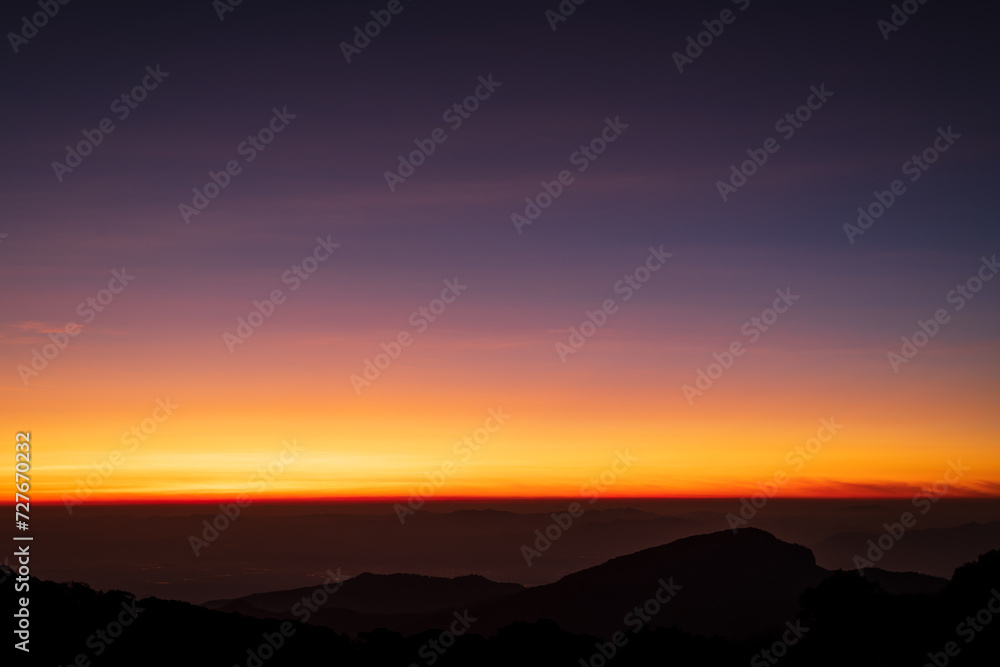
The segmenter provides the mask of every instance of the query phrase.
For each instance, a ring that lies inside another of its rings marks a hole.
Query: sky
[[[562,17],[557,2],[276,3],[148,2],[69,3],[34,32],[22,22],[38,5],[19,0],[3,6],[4,160],[0,161],[0,391],[4,432],[31,431],[35,502],[183,502],[250,497],[271,499],[640,496],[740,497],[767,489],[786,497],[909,496],[944,479],[955,495],[1000,495],[1000,456],[997,452],[998,280],[996,92],[981,73],[997,52],[980,4],[927,2],[892,31],[890,3],[614,3],[591,0]],[[384,23],[366,43],[356,32],[380,17]],[[878,215],[858,228],[859,206]]]

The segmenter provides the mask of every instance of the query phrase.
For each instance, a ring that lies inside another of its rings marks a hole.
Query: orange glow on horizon
[[[363,334],[331,342],[290,344],[279,331],[262,330],[231,356],[201,334],[156,343],[154,356],[146,345],[95,337],[60,357],[29,387],[1,386],[6,412],[19,418],[8,430],[32,431],[32,501],[57,505],[70,496],[84,503],[224,502],[247,492],[254,502],[405,501],[433,476],[445,475],[428,500],[465,499],[573,498],[590,491],[580,489],[611,468],[622,451],[635,458],[600,494],[604,498],[736,498],[749,496],[781,472],[788,476],[775,498],[906,498],[942,478],[953,460],[969,468],[949,493],[959,497],[1000,497],[1000,452],[996,449],[994,393],[980,365],[927,357],[900,382],[880,361],[853,353],[816,355],[811,341],[775,337],[751,351],[705,394],[689,404],[680,388],[711,355],[654,339],[628,342],[610,329],[564,366],[552,352],[552,332],[537,332],[516,348],[495,347],[487,335],[432,330],[358,396],[348,379],[379,346]],[[831,419],[840,426],[811,454],[802,452]],[[497,411],[507,417],[493,432],[484,431]],[[288,442],[302,450],[278,466]],[[652,371],[646,359],[657,359],[662,371]],[[962,387],[962,391],[931,391],[938,386]],[[8,350],[8,364],[22,361]]]

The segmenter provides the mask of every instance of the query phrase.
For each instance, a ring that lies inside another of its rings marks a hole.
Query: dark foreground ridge
[[[995,665],[1000,651],[1000,551],[990,551],[956,570],[950,581],[913,573],[828,571],[816,565],[812,552],[755,528],[696,536],[626,555],[535,588],[493,582],[481,577],[438,578],[415,575],[360,575],[342,582],[332,577],[320,587],[267,593],[197,605],[154,598],[137,599],[122,591],[97,592],[84,584],[30,580],[33,665],[237,665],[251,667],[330,665],[523,665],[527,666],[732,665]],[[11,598],[15,597],[13,576],[1,585]]]

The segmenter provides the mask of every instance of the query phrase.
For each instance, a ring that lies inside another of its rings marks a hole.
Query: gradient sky
[[[626,450],[637,459],[604,493],[614,496],[741,496],[786,470],[781,496],[905,495],[942,478],[952,460],[969,467],[955,494],[1000,495],[997,394],[1000,280],[989,284],[958,312],[945,296],[1000,250],[995,86],[981,74],[997,58],[992,29],[975,2],[927,3],[885,42],[875,22],[890,15],[890,3],[714,3],[584,3],[553,32],[544,14],[558,2],[410,2],[348,65],[338,45],[385,4],[244,2],[220,21],[209,0],[174,2],[70,3],[18,51],[5,47],[0,242],[3,430],[33,432],[34,500],[58,502],[123,445],[122,435],[152,416],[160,398],[180,406],[93,488],[88,500],[211,500],[245,493],[268,498],[406,497],[448,460],[457,466],[435,496],[573,496]],[[901,166],[949,126],[962,137],[862,236],[849,243],[843,226],[902,174]],[[237,146],[284,107],[296,117],[201,214],[186,225],[177,208],[238,153]],[[715,184],[775,132],[773,124],[822,85],[835,94],[726,203]],[[358,396],[349,379],[402,331],[416,333],[409,316],[440,294],[443,281],[456,278],[469,288]],[[942,307],[952,320],[897,374],[885,355]],[[221,337],[276,287],[288,300],[232,354]],[[562,363],[554,347],[609,297],[621,307],[580,351]],[[566,168],[576,181],[520,235],[509,217]],[[735,10],[736,20],[680,74],[671,57],[725,7]],[[383,174],[440,126],[449,136],[412,176],[390,193]],[[50,166],[106,116],[117,126],[61,183]],[[692,405],[681,390],[736,339],[748,350]],[[85,326],[39,375],[24,382],[18,370],[70,320]],[[124,121],[113,117],[110,104],[157,65],[170,74]],[[613,286],[660,246],[673,257],[625,304]],[[575,171],[569,156],[602,131],[607,117],[629,126],[584,173]],[[786,287],[801,298],[755,343],[739,331]],[[502,85],[454,132],[441,117],[490,74]],[[76,311],[123,267],[137,277],[89,324]],[[341,245],[297,291],[281,275],[312,252],[319,236]],[[844,428],[798,471],[785,458],[831,417]],[[499,408],[511,418],[466,460],[452,449]],[[304,450],[261,490],[252,477],[293,441]],[[34,3],[5,4],[0,26],[15,31]]]

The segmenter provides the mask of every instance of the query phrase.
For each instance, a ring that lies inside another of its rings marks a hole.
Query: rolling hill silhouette
[[[571,631],[606,636],[626,628],[625,616],[638,605],[655,596],[663,581],[683,587],[650,621],[650,627],[671,626],[700,634],[733,637],[755,636],[779,626],[795,615],[800,594],[823,579],[828,572],[817,566],[808,548],[783,542],[759,528],[694,536],[613,559],[605,563],[567,576],[552,584],[532,588],[491,605],[482,611],[496,627],[517,620],[550,618]]]
[[[1000,551],[991,551],[956,570],[951,582],[913,573],[828,571],[817,566],[810,550],[754,528],[694,536],[613,559],[535,588],[493,582],[481,577],[436,578],[413,575],[360,575],[330,593],[327,605],[304,623],[280,608],[315,592],[316,588],[272,592],[212,603],[220,609],[152,598],[139,599],[121,591],[98,592],[81,583],[60,584],[31,578],[33,660],[45,665],[78,664],[84,658],[103,665],[264,665],[268,667],[326,665],[356,666],[441,665],[578,667],[609,647],[608,638],[616,632],[628,640],[614,652],[614,665],[688,664],[719,665],[772,664],[753,660],[787,634],[788,622],[807,628],[781,663],[787,667],[924,664],[927,655],[938,655],[972,614],[984,625],[972,642],[962,644],[960,657],[947,663],[956,667],[993,665],[1000,649],[1000,613],[995,624],[984,620],[986,605],[1000,600]],[[472,620],[469,628],[443,643],[446,628],[455,628],[456,612]],[[14,596],[12,571],[0,571],[0,585],[8,597]],[[122,629],[104,634],[124,617],[132,620]],[[443,602],[459,602],[458,608],[429,609]],[[254,615],[224,612],[221,608],[250,610]],[[642,623],[635,623],[637,607],[647,612]]]
[[[218,508],[161,505],[151,517],[139,509],[83,505],[68,516],[63,508],[41,507],[40,538],[50,545],[52,554],[39,564],[38,576],[54,581],[81,580],[100,588],[121,588],[139,595],[201,603],[210,600],[230,600],[260,592],[304,588],[316,583],[314,574],[338,567],[345,573],[413,573],[446,578],[477,573],[491,580],[539,586],[621,555],[667,544],[679,539],[728,528],[723,515],[734,508],[731,499],[691,503],[677,501],[651,506],[671,515],[610,507],[588,509],[544,556],[527,568],[518,547],[552,519],[549,514],[534,507],[517,506],[518,511],[476,509],[417,512],[402,526],[394,514],[373,514],[363,507],[349,511],[327,507],[295,508],[261,505],[235,522],[218,541],[195,556],[188,542],[189,535]],[[852,568],[851,558],[886,520],[914,507],[908,502],[861,506],[829,501],[773,501],[759,522],[751,524],[787,541],[811,547],[819,565],[827,569]],[[955,501],[955,506],[943,504],[876,565],[887,570],[920,572],[946,577],[958,566],[1000,542],[1000,531],[995,526],[970,542],[948,528],[979,521],[985,528],[1000,511],[1000,501]],[[860,540],[845,541],[839,558],[824,541],[834,535],[855,530],[867,531]],[[309,545],[303,549],[287,549],[288,544]],[[927,541],[924,530],[938,531]]]
[[[899,571],[917,571],[945,577],[950,576],[957,563],[965,562],[986,550],[1000,546],[1000,521],[982,523],[976,522],[945,528],[914,528],[907,531],[906,536],[885,553],[877,564],[884,568]],[[853,531],[835,534],[813,545],[818,560],[831,568],[852,568],[854,555],[863,555],[868,548],[867,540],[878,540],[880,533]]]
[[[511,594],[525,589],[519,584],[494,582],[481,576],[471,575],[449,578],[410,574],[380,575],[366,572],[345,580],[337,587],[332,603],[336,608],[370,614],[399,614],[434,611],[446,608],[463,607]],[[217,600],[206,602],[203,606],[221,611],[260,612],[278,612],[282,617],[304,598],[311,596],[316,587],[304,587],[296,589],[254,594],[233,600]]]
[[[477,620],[476,632],[489,634],[510,623],[550,619],[571,632],[607,637],[636,623],[635,607],[653,598],[665,584],[680,587],[675,597],[642,625],[677,628],[695,634],[745,638],[767,634],[796,616],[801,593],[826,578],[831,572],[818,566],[809,548],[785,542],[762,530],[750,528],[694,536],[613,559],[569,575],[551,584],[526,589],[516,584],[499,584],[480,577],[439,578],[416,575],[381,575],[366,573],[345,582],[309,621],[352,635],[380,628],[410,634],[449,624],[455,611],[468,609]],[[293,618],[292,606],[315,589],[303,588],[206,603],[210,608],[264,618]],[[915,573],[897,573],[872,568],[864,576],[892,594],[933,593],[946,586],[947,580]]]

